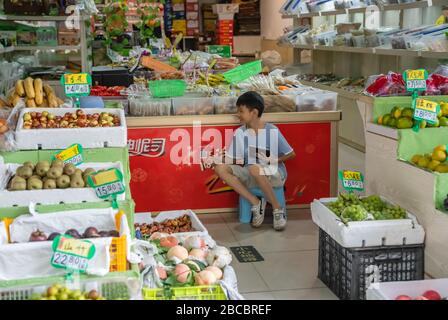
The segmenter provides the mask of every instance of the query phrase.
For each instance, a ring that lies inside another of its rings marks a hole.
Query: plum
[[[56,237],[60,235],[60,233],[56,232],[54,232],[50,234],[47,240],[50,241],[54,240]]]
[[[95,227],[88,227],[84,232],[83,237],[86,238],[96,238],[100,237],[100,235],[98,231]]]
[[[76,229],[70,229],[66,231],[65,234],[66,235],[70,236],[77,239],[83,238],[82,237]]]
[[[47,240],[47,236],[41,231],[37,229],[37,230],[31,233],[29,240],[30,242],[39,241],[45,241]]]

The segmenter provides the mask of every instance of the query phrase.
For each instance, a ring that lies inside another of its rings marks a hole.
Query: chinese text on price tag
[[[51,260],[52,265],[57,268],[64,268],[70,270],[76,271],[85,272],[88,266],[88,261],[94,256],[95,252],[95,247],[93,243],[89,241],[76,239],[66,236],[57,236],[54,240],[52,245],[54,253]]]
[[[92,82],[90,74],[84,73],[79,73],[77,74],[65,74],[61,78],[61,82],[63,86],[65,91],[65,95],[69,97],[73,97],[88,96],[90,93],[90,87]]]
[[[82,163],[83,161],[83,149],[81,145],[79,144],[73,144],[73,145],[55,155],[55,158],[61,160],[66,164],[70,163],[75,165],[76,166]]]
[[[406,85],[407,91],[422,91],[426,90],[426,80],[428,77],[427,71],[424,69],[419,69],[415,70],[406,70],[404,73],[404,78]]]
[[[422,99],[416,99],[414,114],[414,118],[417,120],[424,120],[428,122],[433,124],[437,122],[437,114],[440,108],[437,102],[430,101]]]
[[[357,190],[361,191],[364,190],[364,180],[363,176],[360,172],[356,171],[351,171],[345,170],[341,172],[340,173],[340,177],[342,181],[343,187],[348,190]]]
[[[100,198],[107,198],[111,196],[115,196],[125,192],[125,189],[122,180],[123,180],[123,176],[120,170],[114,168],[107,170],[101,171],[88,177],[88,183],[91,187],[95,189],[96,195]]]

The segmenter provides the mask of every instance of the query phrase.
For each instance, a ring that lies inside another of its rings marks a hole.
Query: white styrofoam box
[[[121,147],[127,147],[127,131],[125,115],[123,109],[83,109],[86,114],[108,112],[109,114],[118,115],[120,119],[120,126],[116,127],[80,128],[35,129],[23,129],[23,114],[29,112],[41,112],[46,111],[58,116],[63,116],[68,112],[75,112],[77,109],[69,108],[23,108],[20,113],[15,135],[17,149],[24,150],[49,149],[64,149],[75,143],[81,144],[83,148]]]
[[[83,188],[51,189],[34,190],[12,191],[8,191],[6,188],[8,182],[17,169],[21,164],[10,163],[6,164],[0,163],[0,207],[27,206],[32,202],[36,203],[49,205],[53,204],[68,203],[97,202],[105,201],[97,197],[94,189],[89,187]],[[101,170],[113,168],[120,169],[123,173],[123,168],[121,162],[117,162],[113,163],[84,163],[76,167],[80,169],[92,168],[96,170]],[[117,196],[117,200],[122,201],[126,198],[124,193]]]
[[[316,92],[306,92],[302,94],[297,95],[296,100],[297,111],[332,111],[336,110],[337,104],[337,93],[330,91],[318,91]]]
[[[154,218],[152,218],[150,213],[136,213],[134,216],[134,223],[145,223],[150,224],[154,222],[161,222],[170,219],[174,219],[182,216],[186,214],[190,217],[192,224],[192,228],[197,231],[189,232],[178,233],[172,234],[180,239],[184,239],[190,236],[196,235],[197,236],[208,236],[208,232],[195,213],[191,210],[177,210],[175,211],[167,211],[161,212]]]
[[[433,279],[413,281],[385,282],[372,283],[366,292],[366,300],[395,300],[396,297],[400,295],[407,295],[414,299],[429,290],[435,290],[444,298],[448,297],[448,278],[444,278],[440,279]]]
[[[316,224],[342,246],[346,248],[399,245],[420,244],[424,243],[425,233],[424,229],[418,222],[415,216],[407,211],[407,219],[385,220],[357,221],[349,222],[346,226],[338,216],[325,205],[338,199],[336,198],[323,198],[318,200],[316,198],[311,204],[312,221]],[[382,200],[392,204],[389,200],[382,198]]]

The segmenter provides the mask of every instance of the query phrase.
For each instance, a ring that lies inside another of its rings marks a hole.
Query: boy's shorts
[[[230,165],[233,175],[237,177],[247,188],[253,188],[258,187],[256,180],[251,175],[247,166]],[[265,172],[268,179],[270,183],[273,188],[283,187],[285,180],[282,174],[278,168],[277,169],[274,174],[270,174],[270,166],[260,166]]]

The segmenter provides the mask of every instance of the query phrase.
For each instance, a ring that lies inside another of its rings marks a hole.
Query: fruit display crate
[[[0,203],[2,207],[24,206],[28,206],[30,202],[41,204],[79,203],[104,201],[102,199],[98,198],[93,188],[87,186],[83,188],[47,189],[33,190],[20,190],[8,191],[7,186],[9,181],[14,175],[18,167],[22,166],[22,163],[2,163],[2,159],[0,155]],[[97,163],[94,162],[90,163],[84,163],[78,166],[79,169],[84,170],[88,168],[92,168],[96,171],[113,168],[117,168],[122,172],[124,171],[121,162]],[[117,196],[117,201],[124,201],[126,195],[124,193]]]
[[[118,115],[120,120],[120,126],[114,127],[96,127],[74,128],[36,129],[23,129],[23,115],[26,113],[37,112],[41,113],[46,111],[57,116],[63,116],[67,113],[72,113],[77,109],[69,108],[24,108],[20,110],[16,129],[14,133],[16,148],[20,150],[59,149],[64,149],[75,143],[81,144],[83,148],[127,147],[127,129],[124,111],[120,109],[107,109],[107,113],[114,115]],[[87,114],[102,113],[106,109],[85,109]]]
[[[364,248],[344,248],[321,228],[319,230],[318,277],[335,295],[344,300],[355,300],[359,299],[364,300],[366,297],[366,291],[372,283],[377,282],[404,281],[421,280],[424,276],[424,244],[395,246],[383,246]]]
[[[337,198],[322,198],[311,203],[311,207],[312,221],[316,224],[336,241],[341,247],[348,248],[368,247],[413,244],[424,244],[425,232],[423,228],[418,222],[416,217],[407,211],[407,219],[381,220],[357,221],[352,221],[344,224],[338,216],[327,206],[329,203],[337,200]],[[391,202],[383,197],[380,198],[385,202],[391,204]]]
[[[55,269],[49,263],[53,254],[52,241],[29,241],[30,234],[36,230],[42,230],[47,236],[54,232],[64,233],[68,229],[75,229],[81,231],[94,226],[100,230],[117,230],[120,236],[94,238],[89,236],[89,241],[96,245],[95,254],[89,263],[88,272],[96,274],[105,274],[109,272],[124,271],[128,269],[127,257],[128,243],[131,239],[129,226],[123,212],[108,208],[106,209],[93,209],[77,210],[45,214],[22,216],[12,221],[8,219],[0,233],[2,240],[7,236],[9,241],[2,241],[0,248],[0,265],[4,266],[0,272],[0,278],[4,281],[18,279],[26,279],[44,276],[62,275],[66,272],[62,269]],[[27,263],[32,259],[33,263]]]
[[[171,288],[167,289],[161,288],[152,289],[148,288],[143,288],[143,296],[144,300],[227,300],[227,297],[224,291],[220,285],[213,285],[211,286],[203,286],[181,287]]]
[[[415,281],[399,282],[373,283],[368,289],[366,295],[367,300],[393,300],[400,295],[405,295],[409,296],[413,298],[420,296],[424,293],[429,290],[433,290],[438,292],[441,296],[447,298],[448,296],[448,278],[442,279],[432,279]]]
[[[138,271],[135,266],[132,271],[110,273],[104,277],[80,275],[79,282],[79,287],[74,283],[67,282],[66,277],[50,277],[37,279],[0,282],[0,300],[28,300],[32,298],[33,294],[40,294],[46,290],[51,285],[58,283],[74,289],[90,290],[95,289],[103,297],[110,300],[119,299],[141,299],[141,285]]]

